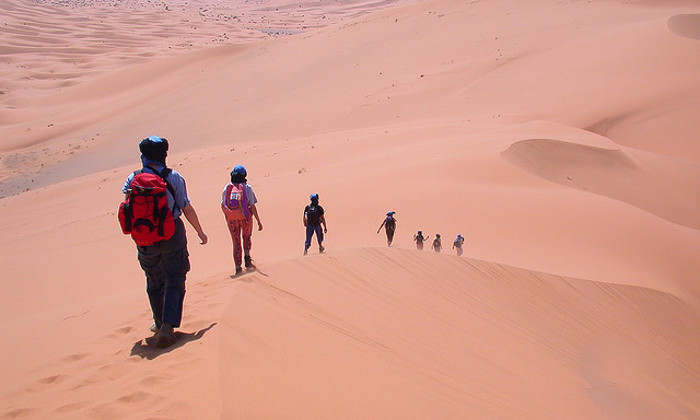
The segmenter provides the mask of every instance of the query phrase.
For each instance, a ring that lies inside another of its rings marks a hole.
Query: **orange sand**
[[[0,4],[0,329],[0,419],[577,419],[700,419],[700,119],[700,16],[696,1],[423,0],[419,1],[190,1],[6,0]],[[191,270],[179,343],[165,351],[149,347],[150,311],[133,241],[120,233],[115,214],[126,174],[139,167],[137,141],[154,133],[172,142],[168,164],[182,173],[210,243],[201,247],[189,226]],[[236,163],[244,164],[260,201],[258,207],[265,229],[254,233],[253,256],[260,270],[232,280],[231,242],[219,208],[220,191]],[[327,254],[303,256],[302,210],[312,192],[319,193],[328,219]],[[411,237],[418,230],[443,236],[443,254],[415,250]],[[384,235],[375,233],[387,210],[397,211],[396,247],[386,248]],[[465,255],[456,257],[450,243],[458,232],[466,236]]]

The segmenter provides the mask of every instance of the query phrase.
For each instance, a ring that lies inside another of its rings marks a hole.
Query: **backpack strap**
[[[231,210],[230,203],[230,198],[231,192],[233,188],[233,184],[229,183],[226,187],[224,195],[224,205],[226,209]]]
[[[133,227],[132,225],[133,213],[133,202],[134,198],[133,194],[129,194],[128,201],[124,205],[124,217],[125,221],[124,222],[125,228],[124,228],[126,232],[131,232]]]
[[[172,168],[164,167],[162,171],[158,171],[154,166],[148,164],[148,167],[154,171],[157,175],[163,179],[169,192],[170,192],[173,198],[173,206],[174,206],[173,210],[178,209],[183,210],[179,208],[175,199],[176,195],[173,186],[168,182],[167,177],[172,173]],[[142,172],[142,170],[134,172],[134,174]]]

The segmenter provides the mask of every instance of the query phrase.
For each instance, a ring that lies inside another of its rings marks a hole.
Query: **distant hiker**
[[[305,207],[303,215],[303,223],[306,229],[306,236],[304,250],[304,255],[306,255],[311,245],[312,238],[315,232],[319,248],[319,253],[323,253],[325,249],[322,243],[324,238],[324,234],[327,233],[327,229],[324,210],[322,206],[319,205],[319,198],[318,194],[312,194],[309,198],[311,203]]]
[[[146,276],[148,294],[154,322],[150,329],[155,333],[155,343],[157,347],[164,348],[173,344],[176,338],[173,329],[180,326],[184,302],[186,274],[190,268],[185,227],[180,217],[183,213],[189,223],[196,231],[202,245],[207,243],[208,239],[200,224],[196,212],[189,199],[184,178],[176,171],[166,167],[166,159],[168,148],[168,141],[164,138],[150,136],[139,143],[143,168],[128,176],[122,190],[126,195],[126,199],[120,208],[119,216],[124,233],[130,233],[137,244],[138,260]]]
[[[394,235],[396,228],[396,224],[397,220],[394,217],[395,211],[390,211],[386,213],[386,217],[376,232],[379,233],[384,226],[386,233],[388,246],[391,246],[393,241]]]
[[[430,237],[428,236],[424,237],[422,233],[423,232],[419,230],[413,237],[413,239],[416,243],[417,249],[419,250],[423,250],[424,242],[425,241]]]
[[[247,182],[247,171],[243,165],[236,165],[230,174],[230,182],[224,188],[222,192],[221,208],[232,238],[233,248],[233,256],[236,275],[241,274],[243,269],[242,264],[244,263],[247,270],[255,269],[250,253],[252,245],[253,216],[257,220],[258,232],[264,229],[259,217],[256,205],[257,199],[253,189]]]
[[[432,244],[432,248],[435,252],[440,253],[442,249],[441,239],[441,235],[438,233],[437,233]]]
[[[458,234],[453,243],[453,247],[451,248],[456,249],[457,256],[461,256],[463,253],[463,249],[462,247],[465,240],[463,236],[460,234]]]

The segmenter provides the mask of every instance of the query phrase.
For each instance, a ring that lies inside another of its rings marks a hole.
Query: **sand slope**
[[[305,2],[269,1],[237,3],[119,1],[108,7],[96,1],[59,2],[11,0],[2,3],[0,66],[0,326],[0,418],[335,418],[690,419],[699,418],[700,270],[700,150],[697,143],[700,52],[696,1],[614,1],[596,2],[435,0],[412,2]],[[189,230],[192,266],[179,345],[162,352],[149,347],[150,315],[133,243],[119,232],[115,214],[125,176],[138,167],[137,141],[153,133],[172,139],[168,164],[182,173],[211,243],[201,247]],[[254,234],[253,255],[261,270],[232,280],[231,243],[219,210],[221,189],[234,163],[246,164],[266,229]],[[301,210],[312,192],[319,193],[328,218],[327,255],[302,257]],[[398,211],[396,249],[387,249],[383,235],[375,233],[387,209]],[[412,234],[443,234],[444,254],[413,251]],[[465,257],[455,257],[449,245],[457,232],[466,235]]]
[[[37,368],[16,378],[13,391],[4,393],[5,418],[216,418],[222,410],[222,418],[464,418],[559,419],[655,418],[684,419],[698,416],[698,314],[673,295],[648,289],[572,279],[452,256],[406,250],[359,249],[281,262],[235,280],[221,275],[191,283],[187,325],[176,347],[165,352],[148,349],[138,311],[111,316],[122,327],[85,334],[76,329],[79,319],[64,320],[63,332],[84,343],[68,353],[54,352]]]
[[[456,257],[408,251],[364,249],[283,264],[241,280],[223,318],[220,356],[225,418],[489,418],[522,419],[691,418],[698,415],[697,363],[696,333],[700,319],[689,315],[688,307],[673,296],[646,289],[575,280]],[[654,342],[650,348],[639,344]]]
[[[693,70],[700,60],[696,40],[669,30],[669,19],[693,7],[670,4],[669,9],[616,3],[564,4],[553,2],[493,2],[430,1],[382,12],[315,32],[250,46],[249,52],[242,54],[239,48],[209,49],[124,70],[29,102],[30,114],[19,105],[3,111],[3,151],[34,144],[34,148],[3,159],[6,172],[14,169],[25,176],[2,187],[5,195],[26,188],[29,174],[39,185],[69,177],[77,165],[83,173],[107,168],[94,155],[108,149],[110,165],[127,163],[131,150],[123,139],[138,138],[146,128],[190,141],[187,150],[203,145],[295,138],[346,129],[437,119],[467,123],[465,131],[476,131],[481,124],[510,124],[540,119],[558,122],[610,136],[615,142],[698,162],[693,126],[684,123],[698,110],[698,81]],[[65,164],[36,174],[38,164],[65,160],[69,153],[71,170]],[[212,118],[216,124],[198,124]],[[157,83],[147,83],[161,73]],[[24,165],[11,165],[19,159]]]

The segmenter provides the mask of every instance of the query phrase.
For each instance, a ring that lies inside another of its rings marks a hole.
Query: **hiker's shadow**
[[[136,342],[132,347],[130,356],[138,356],[144,359],[152,360],[159,356],[170,352],[181,347],[190,342],[201,339],[208,331],[214,327],[218,323],[213,323],[208,327],[200,330],[194,333],[186,333],[178,331],[174,333],[177,339],[174,344],[166,348],[157,348],[155,344],[155,336],[150,337]]]

